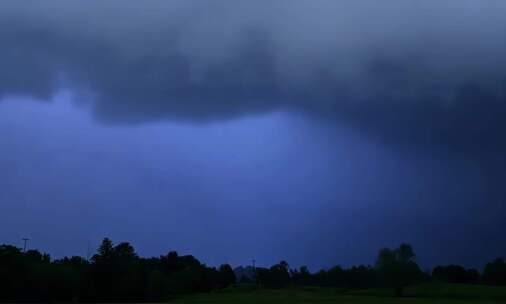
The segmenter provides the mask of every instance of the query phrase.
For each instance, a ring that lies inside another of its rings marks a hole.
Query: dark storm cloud
[[[503,1],[453,1],[291,1],[248,2],[244,1],[151,1],[147,2],[95,1],[72,3],[65,1],[2,2],[0,13],[0,95],[21,94],[47,99],[59,88],[71,87],[81,101],[91,103],[97,118],[109,123],[132,123],[164,119],[199,121],[221,119],[281,109],[340,119],[388,141],[473,149],[503,150],[505,143],[501,136],[506,127],[503,117],[506,113],[506,21],[503,17],[506,6]]]

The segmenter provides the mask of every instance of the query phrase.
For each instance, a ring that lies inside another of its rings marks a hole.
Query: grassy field
[[[258,290],[250,288],[234,288],[224,291],[190,296],[173,299],[170,303],[187,304],[207,303],[212,304],[230,304],[234,303],[243,304],[287,304],[310,303],[323,303],[378,304],[384,303],[403,304],[446,303],[506,303],[506,288],[496,287],[442,284],[426,284],[407,288],[403,298],[395,298],[391,296],[391,290],[375,290],[353,291],[354,292],[333,289],[317,288],[308,288],[277,290]]]

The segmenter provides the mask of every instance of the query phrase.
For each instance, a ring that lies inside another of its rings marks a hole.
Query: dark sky
[[[414,246],[423,267],[451,263],[480,267],[493,258],[506,255],[504,232],[506,228],[506,119],[506,4],[503,0],[393,1],[153,1],[84,1],[79,3],[63,1],[1,1],[0,13],[0,243],[20,244],[21,237],[31,237],[30,245],[55,255],[86,255],[88,248],[95,248],[103,236],[130,241],[142,255],[158,255],[170,250],[193,254],[208,264],[247,264],[254,258],[263,266],[285,259],[294,265],[308,264],[312,268],[373,262],[378,248],[409,242]]]

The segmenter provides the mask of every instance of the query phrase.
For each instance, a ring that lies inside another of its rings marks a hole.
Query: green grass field
[[[236,303],[241,304],[287,304],[310,303],[348,303],[352,304],[397,303],[401,304],[446,303],[506,303],[506,288],[483,286],[440,284],[425,284],[407,288],[403,298],[395,298],[391,296],[392,292],[385,289],[354,291],[353,292],[326,288],[306,288],[279,290],[262,290],[240,287],[218,292],[188,296],[174,299],[169,303],[188,304],[206,303],[213,304],[221,303],[226,304]]]

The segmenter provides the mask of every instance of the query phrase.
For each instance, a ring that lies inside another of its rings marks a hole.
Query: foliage
[[[375,296],[408,295],[412,297],[427,296],[427,291],[445,298],[458,293],[477,298],[481,291],[489,293],[495,292],[494,300],[506,298],[506,292],[502,289],[485,288],[478,285],[464,285],[466,290],[461,290],[453,285],[432,283],[426,287],[417,290],[407,286],[420,282],[424,277],[415,261],[415,255],[411,246],[404,244],[394,249],[385,248],[379,252],[375,267],[361,265],[345,268],[338,266],[312,273],[304,265],[298,269],[290,269],[288,263],[283,261],[268,268],[238,267],[235,272],[228,264],[221,265],[218,269],[206,266],[191,255],[179,256],[177,252],[173,251],[159,257],[143,258],[138,255],[132,245],[126,242],[115,245],[112,241],[106,238],[89,261],[80,257],[67,257],[52,261],[49,255],[33,250],[23,252],[17,247],[6,245],[0,246],[0,302],[66,302],[70,301],[101,302],[124,302],[163,301],[183,294],[204,293],[229,289],[237,283],[236,272],[240,280],[248,281],[249,291],[270,290],[277,295],[276,290],[302,289],[306,297],[308,292],[318,293],[323,290],[346,291],[346,295]],[[475,284],[506,285],[506,263],[501,259],[497,259],[487,264],[482,275],[477,271],[456,265],[435,267],[431,275],[435,282],[445,282]],[[278,303],[283,303],[284,299],[279,299]]]
[[[386,286],[394,288],[396,296],[402,296],[404,287],[418,281],[421,276],[421,272],[418,266],[414,260],[415,256],[414,252],[411,246],[407,244],[401,244],[399,248],[393,249],[385,248],[380,251],[377,258],[376,266],[382,281]]]
[[[111,240],[105,238],[94,256],[88,261],[80,257],[73,257],[52,261],[48,255],[35,250],[24,252],[15,247],[6,245],[0,246],[0,302],[78,301],[103,302],[159,301],[163,300],[174,294],[183,293],[204,292],[227,287],[235,283],[235,277],[230,265],[222,265],[219,270],[205,266],[192,256],[180,256],[175,252],[170,252],[166,255],[158,258],[142,258],[137,255],[133,246],[125,242],[115,246]]]
[[[257,271],[258,281],[261,286],[268,288],[281,288],[285,287],[289,284],[290,280],[289,267],[288,263],[285,261],[281,261],[281,262],[273,266],[268,269],[266,268],[258,268]]]
[[[506,264],[502,258],[496,258],[493,262],[486,264],[483,275],[483,279],[485,283],[493,285],[506,285]]]
[[[467,269],[461,266],[457,265],[449,265],[447,266],[439,266],[433,269],[432,275],[434,279],[450,283],[467,284],[478,284],[480,280],[480,276],[479,272],[475,269]]]

